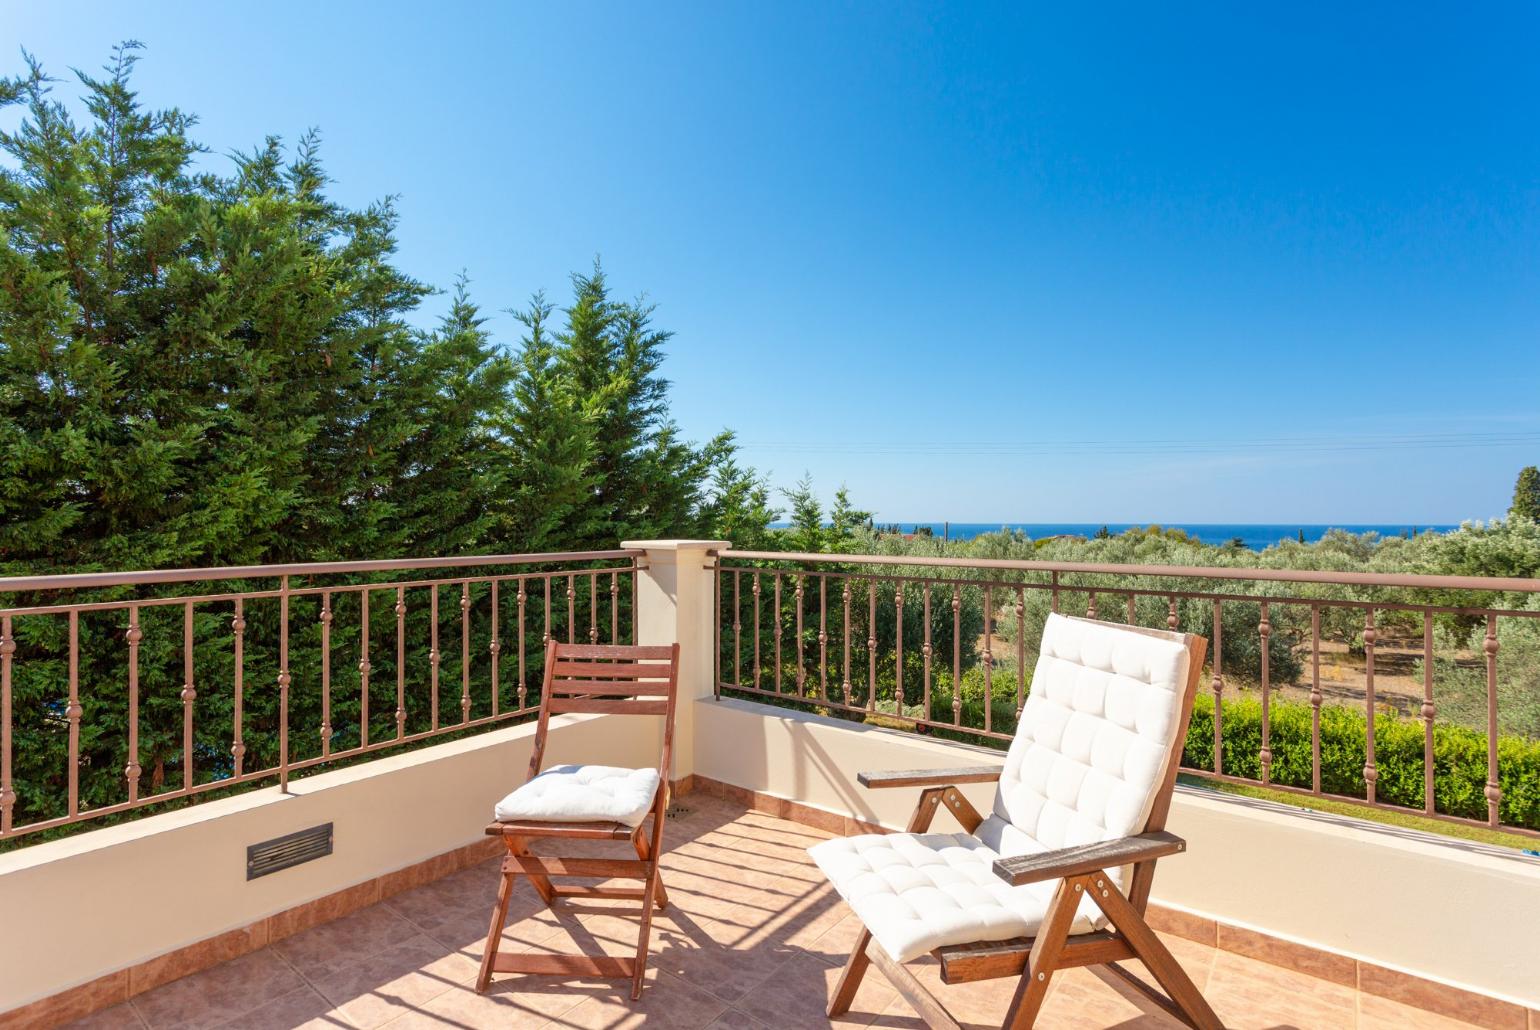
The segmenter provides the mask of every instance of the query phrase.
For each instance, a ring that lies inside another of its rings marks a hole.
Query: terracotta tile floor
[[[640,1003],[629,1003],[628,985],[617,982],[503,976],[485,996],[472,990],[497,878],[497,862],[489,861],[236,960],[156,989],[76,1025],[97,1027],[366,1028],[585,1028],[645,1026],[667,1028],[785,1028],[826,1026],[824,1002],[859,927],[810,862],[803,849],[829,835],[693,793],[681,802],[687,811],[669,824],[665,877],[672,905],[655,917],[647,988]],[[1167,940],[1228,1027],[1240,1028],[1465,1026],[1380,998],[1176,938]],[[636,943],[636,922],[604,902],[560,902],[558,910],[546,909],[524,884],[510,909],[504,949],[585,950],[629,955]],[[1144,1014],[1083,969],[1057,976],[1040,1027],[1134,1027],[1177,1025]],[[1014,984],[1005,980],[950,988],[940,986],[933,963],[916,963],[917,972],[966,1025],[998,1026]],[[870,973],[841,1026],[920,1027],[921,1023],[878,973]]]

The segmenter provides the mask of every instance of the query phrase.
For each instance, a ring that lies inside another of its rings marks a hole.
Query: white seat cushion
[[[616,822],[633,827],[639,825],[653,803],[660,783],[659,770],[622,768],[591,765],[560,765],[546,770],[502,799],[495,807],[494,818],[499,821],[582,822]]]
[[[1001,854],[977,836],[961,833],[929,833],[925,834],[876,834],[827,840],[809,849],[810,855],[880,945],[897,962],[907,962],[942,946],[1033,936],[1038,931],[1058,881],[1011,887],[992,873],[991,865]],[[1070,932],[1090,932],[1101,923],[1099,910],[1084,898]],[[988,820],[980,832],[999,831],[998,820]]]

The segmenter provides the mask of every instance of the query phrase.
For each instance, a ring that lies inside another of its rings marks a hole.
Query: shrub
[[[1486,819],[1487,750],[1485,733],[1460,725],[1434,725],[1434,799],[1439,813],[1477,819]],[[1420,721],[1391,714],[1376,714],[1377,800],[1421,810],[1424,803],[1424,727]],[[1365,798],[1366,717],[1362,711],[1341,704],[1321,707],[1321,783],[1324,793]],[[1540,742],[1516,736],[1501,736],[1498,745],[1501,821],[1511,825],[1540,830]],[[1282,786],[1311,787],[1311,707],[1301,702],[1273,701],[1270,711],[1271,780]],[[1223,702],[1223,773],[1260,780],[1261,704],[1257,697],[1243,697]],[[1196,700],[1183,755],[1183,764],[1194,769],[1213,770],[1213,697],[1201,693]]]

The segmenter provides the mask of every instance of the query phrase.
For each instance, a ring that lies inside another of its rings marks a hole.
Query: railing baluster
[[[1019,721],[1024,705],[1026,693],[1025,688],[1025,626],[1024,622],[1025,594],[1025,587],[1018,587],[1015,608],[1017,629],[1016,652],[1017,678],[1016,719]]]
[[[322,597],[322,607],[319,618],[321,629],[321,663],[322,717],[320,731],[322,757],[330,756],[332,735],[331,714],[331,629],[333,618],[330,592],[323,592]]]
[[[848,708],[852,703],[851,660],[851,594],[850,579],[846,578],[842,581],[843,597],[843,677],[842,686],[844,703]]]
[[[733,681],[735,685],[742,685],[742,626],[741,622],[742,610],[741,570],[733,569],[733,601],[734,605],[733,614],[734,654],[734,672]]]
[[[1215,599],[1213,607],[1213,650],[1211,687],[1213,696],[1213,771],[1217,774],[1223,774],[1222,750],[1222,698],[1224,687],[1222,671],[1222,601]]]
[[[753,686],[756,690],[763,689],[761,661],[761,627],[762,623],[761,602],[761,576],[759,572],[754,571],[751,589],[754,613]]]
[[[279,769],[280,792],[287,793],[289,765],[288,730],[289,692],[291,680],[289,669],[290,580],[288,576],[282,576],[280,582],[280,633],[278,686],[279,692]]]
[[[951,607],[953,619],[953,630],[952,634],[953,652],[952,701],[954,725],[961,726],[961,721],[963,688],[961,666],[961,629],[960,620],[961,600],[960,589],[955,583],[952,589]]]
[[[369,658],[369,589],[365,586],[360,592],[360,638],[361,656],[358,666],[360,677],[360,746],[367,746],[370,738],[370,701],[369,680],[371,665]]]
[[[429,653],[430,675],[430,725],[432,730],[438,730],[440,723],[440,704],[439,693],[441,658],[439,642],[440,621],[439,606],[439,585],[435,581],[430,587],[430,649]]]
[[[396,620],[396,707],[394,715],[396,727],[396,739],[400,740],[405,734],[405,724],[406,714],[404,706],[405,674],[405,619],[406,609],[404,588],[396,587],[396,602],[393,609]]]
[[[470,688],[470,581],[466,580],[462,582],[462,588],[460,600],[461,620],[462,692],[460,702],[462,714],[461,724],[469,722],[471,705]],[[571,627],[571,622],[569,617],[569,638]]]
[[[799,574],[795,590],[796,617],[795,621],[796,641],[796,673],[797,689],[799,697],[805,696],[805,684],[806,678],[804,648],[804,616],[803,605],[805,589],[805,574]]]
[[[80,732],[83,710],[79,696],[79,612],[72,609],[69,613],[68,623],[69,653],[68,665],[69,697],[65,713],[69,726],[68,763],[68,811],[71,819],[79,814],[79,798]],[[8,627],[0,636],[10,637]]]
[[[517,707],[521,712],[527,705],[526,664],[525,636],[526,632],[526,616],[527,596],[525,580],[521,577],[518,581],[517,598],[518,679],[517,692]]]
[[[1059,585],[1060,577],[1059,572],[1055,570],[1050,573],[1050,586],[1051,610],[1056,613],[1059,611],[1059,604],[1060,598]]]
[[[139,760],[139,649],[143,634],[140,626],[138,605],[129,605],[130,622],[126,637],[128,648],[128,762],[124,770],[129,803],[137,802],[139,795],[139,781],[142,771]]]
[[[1486,661],[1487,699],[1487,735],[1488,769],[1484,794],[1488,807],[1488,825],[1495,828],[1499,825],[1502,794],[1500,783],[1498,760],[1498,718],[1497,714],[1498,696],[1497,661],[1499,646],[1496,625],[1496,615],[1488,614],[1486,622],[1486,631],[1483,648]]]
[[[610,583],[609,590],[611,609],[611,621],[609,639],[610,644],[619,644],[619,571],[611,571],[610,576]]]
[[[773,575],[773,612],[774,644],[774,679],[775,691],[778,695],[783,692],[782,675],[782,618],[781,573],[777,570]]]
[[[1175,632],[1178,630],[1180,622],[1177,598],[1173,595],[1168,598],[1167,627],[1168,631]]]
[[[548,646],[552,636],[552,622],[551,618],[552,600],[552,593],[551,584],[554,577],[550,574],[546,574],[543,578],[544,586],[544,604],[543,608],[544,618],[544,626],[542,638],[542,650]]]
[[[570,573],[566,577],[567,619],[567,642],[571,644],[575,643],[576,611],[576,601],[575,578],[574,574]]]
[[[984,729],[986,733],[992,732],[992,706],[993,698],[992,689],[993,655],[992,649],[993,623],[992,587],[985,585],[984,590],[984,648],[981,656],[984,679]]]
[[[713,593],[713,641],[712,678],[713,698],[720,700],[723,675],[722,637],[722,572],[719,559],[712,558],[709,570],[711,576]]]
[[[1311,707],[1312,731],[1311,753],[1312,759],[1312,792],[1319,794],[1321,790],[1321,706],[1323,698],[1320,683],[1320,606],[1312,604],[1311,609],[1312,662],[1310,703]]]
[[[904,583],[898,581],[895,593],[895,715],[901,717],[906,699],[903,684],[904,591]]]
[[[12,664],[16,646],[13,634],[13,618],[7,615],[0,619],[0,835],[9,834],[13,824],[13,812],[16,796],[12,780],[13,745],[13,711]]]
[[[1261,705],[1261,742],[1259,758],[1261,769],[1261,780],[1265,785],[1271,782],[1272,753],[1270,743],[1270,645],[1271,627],[1268,602],[1263,601],[1260,606],[1260,618],[1258,629],[1260,639]]]
[[[243,598],[235,598],[234,611],[231,623],[233,638],[233,682],[232,743],[233,775],[238,778],[243,774],[243,765],[246,748],[243,738],[244,631],[246,627]]]
[[[490,600],[491,614],[489,651],[491,684],[490,688],[491,714],[495,718],[500,712],[500,659],[501,643],[499,627],[500,621],[500,585],[498,580],[493,579],[490,584]]]
[[[597,605],[598,589],[597,582],[598,578],[597,573],[591,571],[589,575],[590,597],[590,612],[589,641],[591,645],[596,645],[598,641],[597,614]]]
[[[1134,625],[1136,616],[1136,595],[1130,593],[1126,597],[1125,625]]]
[[[1372,804],[1376,799],[1377,771],[1375,757],[1375,645],[1377,637],[1374,621],[1374,610],[1366,608],[1366,619],[1363,634],[1365,655],[1366,729],[1366,758],[1363,773],[1366,789],[1366,799]]]
[[[1098,607],[1097,592],[1093,590],[1088,592],[1088,604],[1085,616],[1089,619],[1098,619]]]
[[[1424,698],[1419,712],[1424,724],[1424,810],[1427,815],[1435,814],[1435,777],[1434,732],[1435,707],[1433,697],[1434,664],[1433,647],[1433,620],[1431,611],[1423,611],[1423,676]]]
[[[922,677],[922,708],[923,718],[929,720],[931,716],[931,697],[933,652],[932,637],[932,582],[928,580],[923,582],[922,597],[923,630],[922,651],[923,672]]]
[[[827,646],[828,642],[827,621],[827,575],[819,575],[819,689],[821,701],[828,701],[827,676]]]
[[[868,711],[874,711],[877,693],[877,580],[868,578],[868,625],[867,650],[868,662],[867,707]]]
[[[193,602],[188,602],[184,604],[183,619],[183,688],[180,696],[183,703],[183,790],[190,790],[193,784],[194,767],[193,756],[193,705],[197,695],[194,680]]]

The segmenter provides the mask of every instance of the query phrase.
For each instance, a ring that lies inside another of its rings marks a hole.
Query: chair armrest
[[[998,877],[1015,886],[1095,872],[1111,868],[1155,859],[1184,851],[1186,841],[1168,832],[1159,831],[1035,854],[997,859],[993,864],[993,871]]]
[[[967,783],[997,782],[1002,771],[1000,766],[979,766],[962,768],[869,772],[858,773],[857,780],[862,786],[872,789],[879,788],[945,786]]]

